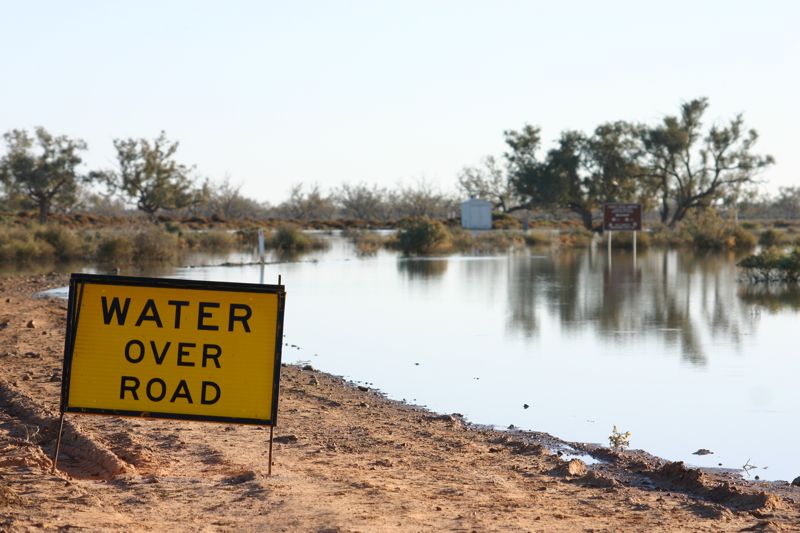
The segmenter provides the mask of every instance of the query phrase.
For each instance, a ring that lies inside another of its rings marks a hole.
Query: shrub
[[[500,230],[515,229],[521,229],[522,225],[518,219],[506,213],[492,213],[492,229]]]
[[[0,262],[17,262],[24,263],[36,261],[51,261],[56,255],[53,246],[45,241],[35,239],[35,233],[29,229],[25,228],[2,228],[0,231]]]
[[[756,245],[756,238],[753,233],[750,232],[740,226],[735,226],[732,231],[732,236],[734,241],[733,248],[739,250],[752,250]]]
[[[427,217],[402,220],[396,237],[395,246],[406,255],[424,255],[436,253],[446,253],[452,249],[451,237],[445,226],[440,222]]]
[[[685,220],[681,229],[682,237],[696,248],[703,250],[741,249],[747,249],[755,246],[756,241],[752,234],[733,223],[722,219],[714,210],[708,209],[707,210],[690,214]]]
[[[85,256],[85,250],[80,238],[72,231],[62,226],[48,225],[36,231],[35,238],[47,243],[53,248],[53,252],[56,258],[60,260],[68,260],[80,257]]]
[[[526,245],[534,247],[537,246],[543,246],[552,244],[553,240],[553,231],[533,230],[525,233],[523,236]]]
[[[269,237],[265,243],[267,247],[283,252],[302,252],[317,249],[322,249],[328,246],[328,242],[312,236],[303,232],[298,226],[291,224],[281,224]]]
[[[379,249],[387,242],[386,238],[379,234],[374,232],[350,229],[343,232],[343,236],[347,237],[355,245],[357,254],[363,256],[376,254]]]
[[[132,239],[129,235],[119,234],[111,234],[101,238],[95,254],[97,261],[104,264],[126,265],[133,262],[134,252],[134,244]]]
[[[507,251],[513,248],[522,248],[525,244],[525,240],[521,233],[517,232],[495,231],[479,232],[474,234],[459,228],[451,231],[451,247],[456,250],[467,253],[476,254],[498,253]]]
[[[229,232],[217,230],[191,232],[183,235],[189,248],[201,251],[214,252],[226,252],[232,250],[239,244],[239,240],[235,234]]]
[[[796,282],[800,281],[800,248],[796,248],[786,254],[782,254],[779,249],[773,247],[765,250],[758,254],[749,256],[738,263],[738,266],[746,270],[750,278],[757,281],[787,281]]]
[[[629,231],[619,231],[613,232],[612,241],[612,248],[631,250],[633,249],[633,232]],[[652,244],[650,235],[645,232],[637,232],[636,238],[637,250],[641,250],[649,248]]]
[[[573,228],[573,229],[560,233],[558,243],[560,246],[569,247],[581,248],[590,246],[593,239],[594,235],[591,231],[581,228]]]
[[[176,258],[179,247],[179,240],[177,235],[164,231],[158,227],[154,226],[135,233],[134,240],[135,258],[137,262],[169,262]]]

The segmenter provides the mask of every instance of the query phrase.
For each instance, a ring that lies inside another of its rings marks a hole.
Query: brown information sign
[[[603,226],[605,231],[641,231],[642,227],[642,208],[641,204],[624,203],[611,203],[604,205],[604,209]]]

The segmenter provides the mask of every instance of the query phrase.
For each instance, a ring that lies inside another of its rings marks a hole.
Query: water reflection
[[[512,258],[509,263],[508,301],[509,305],[508,328],[527,337],[539,336],[544,318],[556,317],[562,330],[575,332],[592,330],[605,340],[619,344],[640,343],[646,338],[654,337],[661,343],[678,349],[684,359],[696,365],[704,365],[706,360],[704,333],[733,345],[741,344],[742,336],[752,331],[754,324],[750,313],[738,300],[736,290],[736,272],[730,259],[723,256],[699,256],[690,252],[673,250],[652,250],[639,255],[635,264],[631,252],[615,252],[610,263],[599,252],[589,250]]]
[[[398,271],[410,279],[434,279],[441,278],[447,270],[448,264],[448,259],[434,258],[399,258],[397,262]]]
[[[749,305],[754,306],[754,311],[759,312],[765,310],[771,313],[776,313],[784,309],[796,310],[800,309],[800,287],[783,284],[749,283],[742,286],[739,290],[738,295],[742,302]]]

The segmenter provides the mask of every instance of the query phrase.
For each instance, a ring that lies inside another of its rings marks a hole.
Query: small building
[[[492,229],[492,204],[490,201],[473,198],[461,203],[461,215],[462,227],[466,229],[477,230],[487,230]]]

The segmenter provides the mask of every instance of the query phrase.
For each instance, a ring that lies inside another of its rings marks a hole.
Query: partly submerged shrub
[[[533,247],[538,246],[543,246],[552,244],[554,235],[553,231],[543,230],[531,230],[523,234],[523,237],[526,245]]]
[[[492,228],[498,230],[522,229],[522,224],[518,219],[506,213],[492,213]]]
[[[327,248],[328,242],[304,232],[297,226],[292,224],[282,224],[275,229],[269,236],[265,243],[267,247],[283,252],[301,252]]]
[[[696,212],[692,212],[684,221],[681,227],[681,232],[683,239],[697,249],[704,250],[738,249],[742,250],[749,249],[755,246],[756,240],[752,233],[745,230],[733,222],[722,219],[712,208]]]
[[[786,229],[786,231],[781,231],[770,228],[761,233],[758,239],[758,244],[765,247],[776,246],[783,246],[792,243],[791,228]]]
[[[418,217],[420,218],[408,219],[400,222],[399,227],[394,244],[401,252],[407,255],[426,255],[436,253],[446,253],[452,249],[451,237],[446,227],[440,222],[427,217]]]
[[[782,253],[779,248],[772,247],[765,250],[760,253],[749,256],[738,263],[739,267],[745,270],[748,277],[753,280],[760,281],[783,281],[796,282],[800,281],[800,248],[794,248],[790,253]]]
[[[584,248],[591,245],[594,235],[592,232],[583,228],[573,228],[559,234],[558,243],[561,246],[565,247]]]
[[[179,240],[177,235],[165,231],[158,227],[153,226],[136,233],[134,237],[135,258],[137,262],[168,262],[173,260],[177,257],[177,253],[179,249]]]
[[[356,248],[356,253],[361,256],[372,255],[376,254],[379,249],[387,243],[388,239],[380,234],[369,231],[353,229],[348,229],[343,232],[343,236],[349,238]]]
[[[85,248],[79,236],[73,231],[65,227],[56,225],[47,225],[36,231],[35,238],[47,243],[53,248],[53,252],[56,258],[60,260],[69,260],[85,256]]]
[[[35,231],[27,228],[8,227],[4,227],[0,229],[0,262],[16,262],[23,263],[35,261],[49,261],[55,258],[56,254],[55,249],[48,242],[41,240],[35,238]]]
[[[217,253],[231,251],[239,245],[239,240],[236,235],[230,232],[218,230],[211,230],[207,231],[197,231],[189,232],[183,235],[187,245],[190,249],[201,251]]]
[[[95,256],[98,262],[103,264],[126,265],[133,262],[134,252],[134,244],[130,235],[119,233],[105,235],[101,237],[96,250]]]
[[[614,231],[612,237],[612,248],[631,250],[633,250],[634,232],[630,231]],[[652,244],[650,235],[645,232],[636,232],[636,240],[637,250],[641,250],[649,248]]]

